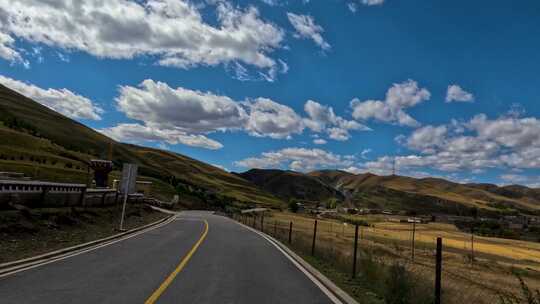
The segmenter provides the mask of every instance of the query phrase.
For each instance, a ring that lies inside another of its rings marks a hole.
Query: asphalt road
[[[289,260],[264,238],[229,219],[204,212],[187,212],[171,223],[164,226],[117,243],[59,261],[0,278],[0,303],[144,303],[153,295],[159,294],[156,303],[206,303],[235,304],[292,303],[299,304],[332,303],[330,299]],[[201,238],[205,228],[204,219],[208,224],[208,233],[191,257],[179,271],[179,264]],[[178,273],[165,289],[164,282],[176,269]]]

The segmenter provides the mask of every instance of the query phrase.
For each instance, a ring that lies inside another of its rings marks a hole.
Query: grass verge
[[[34,256],[110,236],[116,234],[121,214],[121,205],[112,207],[28,209],[0,211],[0,259],[0,263],[4,263]],[[124,228],[131,229],[151,223],[168,216],[152,209],[145,205],[128,205]]]

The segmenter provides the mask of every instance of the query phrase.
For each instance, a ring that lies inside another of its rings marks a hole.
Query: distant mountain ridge
[[[284,199],[291,198],[309,201],[314,201],[313,193],[320,193],[320,202],[332,198],[339,200],[343,205],[368,208],[450,213],[455,214],[467,214],[473,206],[487,213],[514,213],[518,212],[533,213],[540,211],[540,189],[533,189],[517,185],[500,187],[495,185],[483,184],[461,184],[438,178],[415,178],[395,175],[389,176],[379,176],[369,173],[357,174],[336,170],[323,170],[305,173],[277,170],[252,169],[239,175],[268,191]]]

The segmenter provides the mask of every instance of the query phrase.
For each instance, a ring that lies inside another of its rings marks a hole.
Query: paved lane
[[[60,261],[11,275],[0,279],[0,303],[143,303],[157,290],[199,239],[204,230],[204,219],[209,223],[208,234],[200,246],[171,283],[159,296],[157,303],[289,303],[332,303],[323,293],[281,253],[266,240],[229,219],[204,212],[187,212],[170,224],[126,240],[89,252]]]

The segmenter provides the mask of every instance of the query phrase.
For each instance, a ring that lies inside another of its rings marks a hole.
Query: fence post
[[[474,223],[472,223],[471,226],[471,266],[474,266]]]
[[[440,304],[441,302],[441,285],[442,263],[442,238],[438,236],[437,240],[436,261],[436,266],[435,287],[435,304]]]
[[[288,243],[291,244],[292,239],[291,235],[292,237],[292,233],[293,223],[291,220],[289,228]]]
[[[416,223],[414,218],[413,223],[412,239],[411,250],[412,257],[411,257],[413,262],[414,261],[415,255],[415,225]]]
[[[316,241],[317,225],[317,220],[315,220],[314,225],[313,239],[312,244],[312,248],[311,253],[313,257],[315,254],[315,245]]]
[[[355,231],[354,248],[353,261],[352,278],[354,279],[356,276],[357,258],[358,239],[358,231],[359,227],[357,223],[355,226]]]

